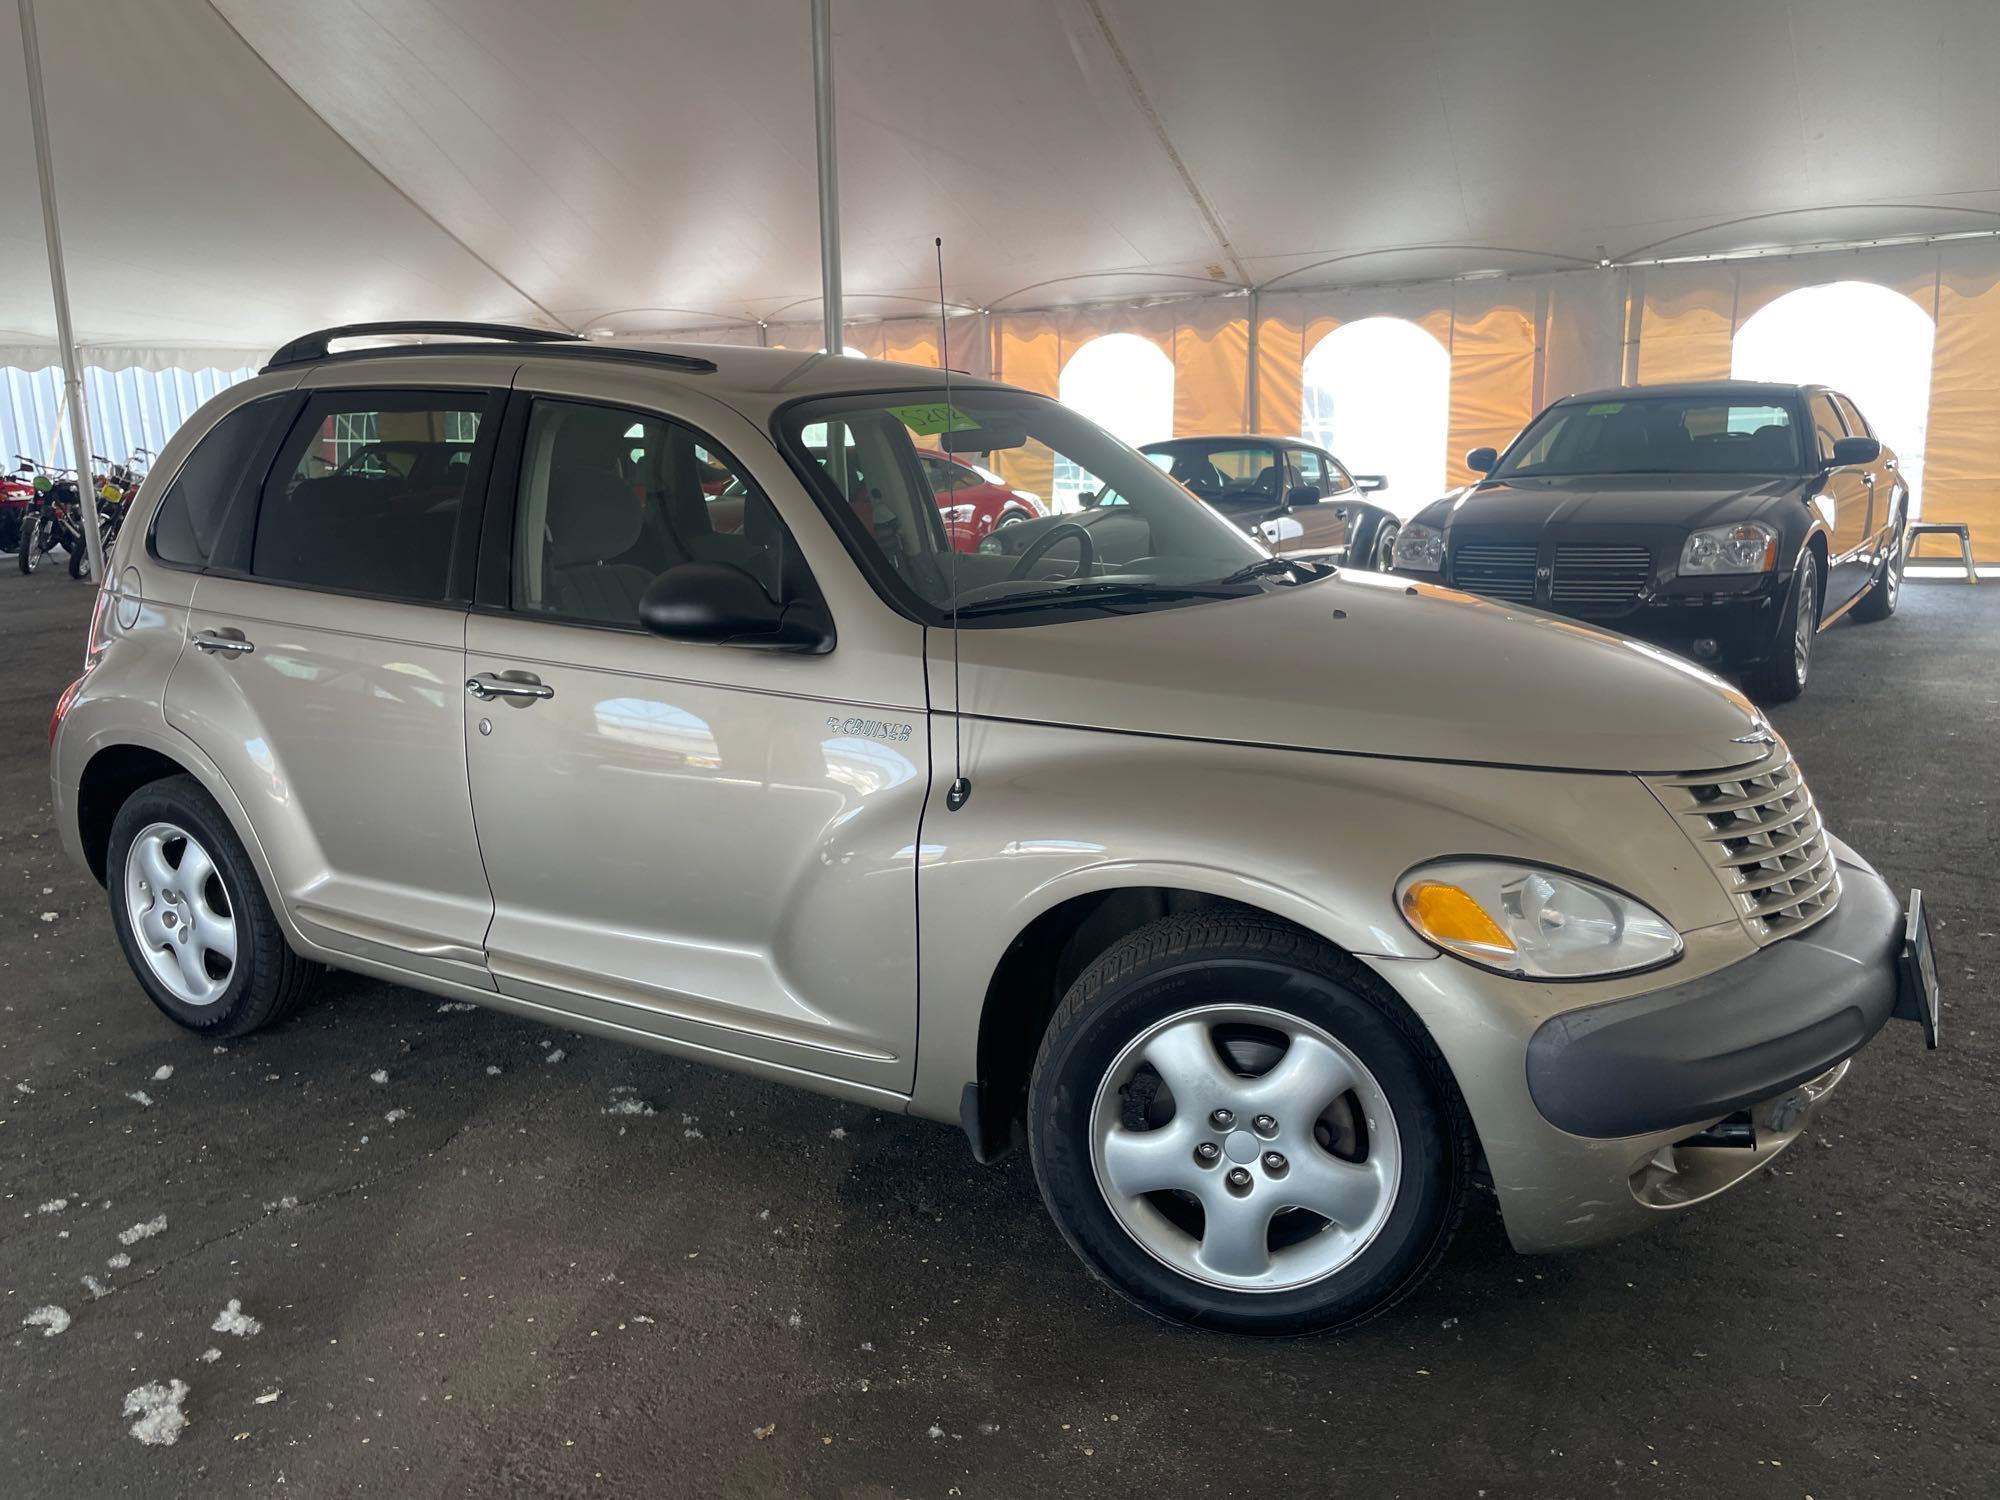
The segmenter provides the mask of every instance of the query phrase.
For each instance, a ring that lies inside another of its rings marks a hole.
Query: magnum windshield
[[[1606,400],[1570,402],[1550,409],[1514,443],[1494,474],[1501,478],[1564,475],[1632,474],[1781,473],[1798,471],[1801,462],[1797,431],[1789,407],[1777,404],[1732,402],[1711,396],[1639,396]]]
[[[975,388],[955,391],[948,405],[938,390],[832,398],[798,404],[783,413],[780,437],[812,478],[864,567],[886,590],[938,613],[963,608],[969,622],[1021,615],[1020,623],[1056,617],[1065,601],[1082,610],[1120,612],[1259,591],[1261,574],[1244,570],[1271,557],[1266,548],[1210,510],[1149,460],[1066,407],[1025,393]],[[993,472],[1006,487],[1035,498],[1050,516],[1007,529],[1008,548],[953,552],[930,474],[937,453]]]

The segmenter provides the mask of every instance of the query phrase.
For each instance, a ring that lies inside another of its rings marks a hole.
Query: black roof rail
[[[580,338],[575,333],[526,326],[460,321],[406,320],[349,324],[313,331],[286,343],[275,352],[265,367],[270,369],[318,360],[329,356],[329,345],[334,339],[384,335],[433,334],[519,343],[574,342]]]

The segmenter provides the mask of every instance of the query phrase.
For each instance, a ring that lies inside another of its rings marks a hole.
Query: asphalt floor
[[[1828,631],[1806,697],[1776,713],[1836,831],[1931,906],[1946,1005],[1947,1048],[1927,1055],[1914,1026],[1894,1025],[1867,1049],[1808,1137],[1758,1180],[1645,1236],[1557,1259],[1517,1256],[1482,1200],[1433,1282],[1386,1317],[1348,1337],[1272,1344],[1155,1325],[1092,1281],[1047,1222],[1026,1160],[977,1167],[956,1132],[345,975],[289,1024],[221,1048],[180,1033],[143,998],[114,944],[104,892],[60,854],[47,793],[44,735],[53,701],[80,663],[90,592],[54,567],[22,579],[5,560],[0,607],[0,1496],[1130,1496],[1990,1496],[2000,1491],[2000,1236],[1996,1236],[1995,980],[2000,954],[1994,799],[2000,771],[2000,586],[1913,582],[1894,621]],[[149,1402],[186,1419],[171,1446],[134,1439]]]

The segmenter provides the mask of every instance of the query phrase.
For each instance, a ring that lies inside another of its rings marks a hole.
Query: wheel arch
[[[1003,950],[981,998],[977,1037],[975,1077],[961,1093],[959,1116],[976,1158],[984,1163],[1005,1154],[1012,1144],[1016,1125],[1024,1119],[1029,1081],[1045,1030],[1071,984],[1093,961],[1132,932],[1169,915],[1219,908],[1251,913],[1295,929],[1311,939],[1365,963],[1367,958],[1316,924],[1279,909],[1283,901],[1266,904],[1192,885],[1159,880],[1104,885],[1059,896],[1027,921]]]

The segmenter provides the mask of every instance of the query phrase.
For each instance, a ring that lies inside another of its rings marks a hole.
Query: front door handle
[[[206,653],[222,653],[231,657],[252,654],[255,649],[254,644],[239,633],[203,629],[192,637],[192,643],[197,649]]]
[[[521,681],[500,677],[490,673],[482,673],[466,679],[465,690],[477,700],[484,702],[500,698],[528,701],[552,700],[555,689],[538,681]]]

